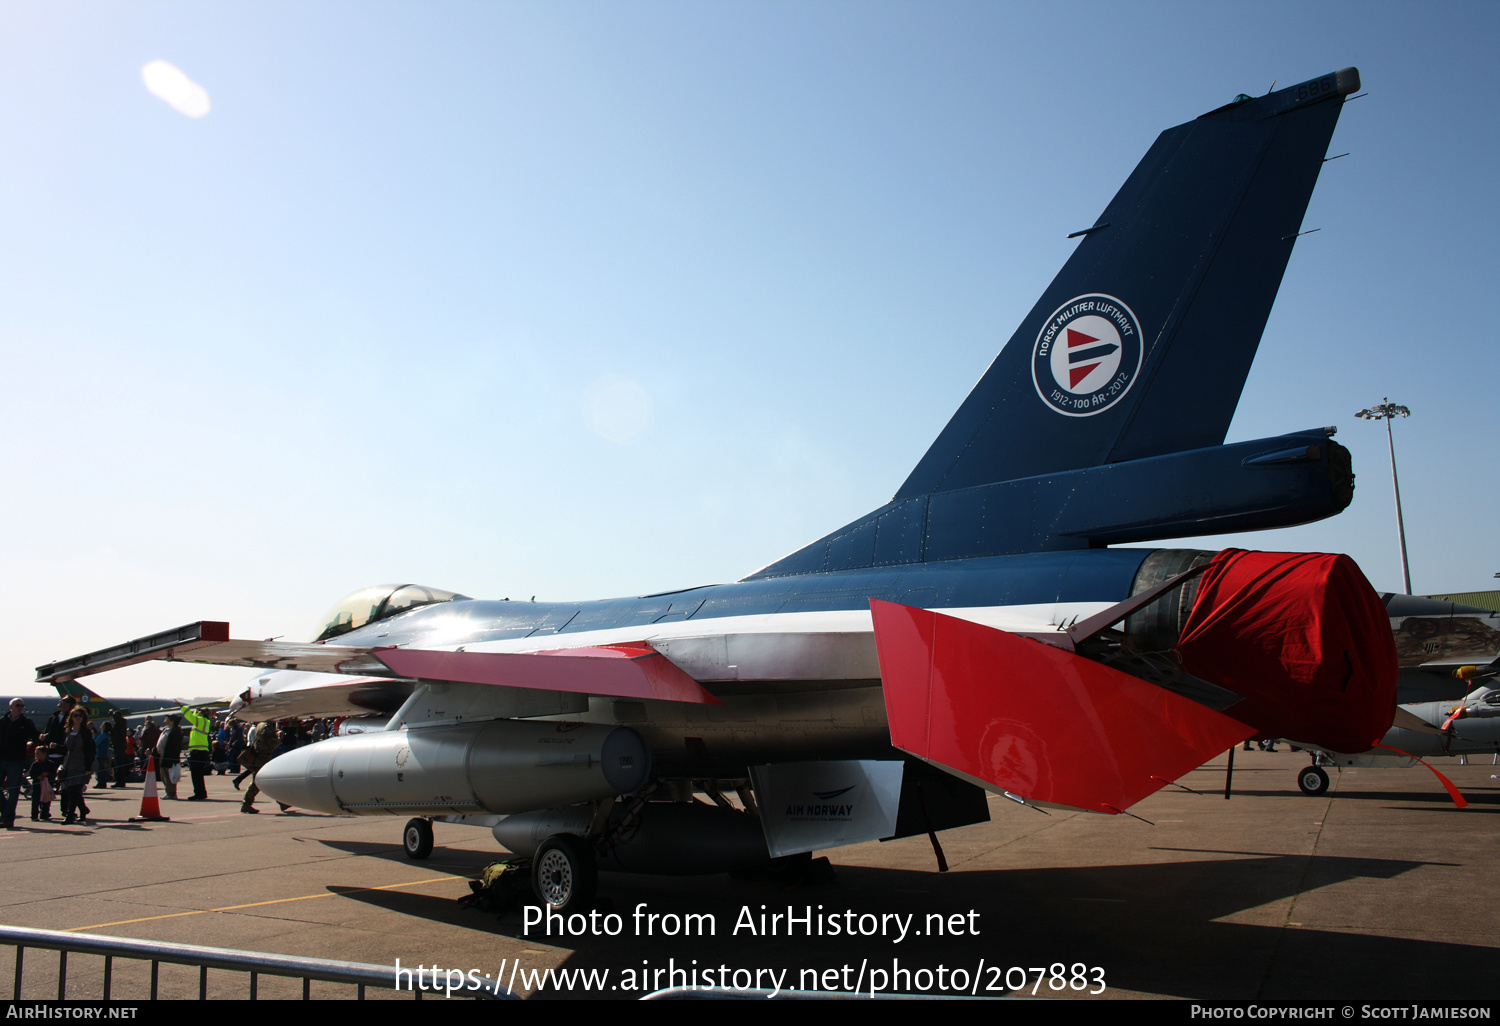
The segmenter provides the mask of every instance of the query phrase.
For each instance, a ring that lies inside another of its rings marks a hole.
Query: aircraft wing
[[[719,700],[646,642],[520,653],[400,648],[231,639],[227,622],[202,621],[37,668],[37,680],[53,683],[149,660],[186,661],[206,664],[371,677],[388,677],[716,705]]]
[[[228,622],[201,621],[37,668],[37,682],[53,683],[152,660],[181,661],[259,669],[311,670],[316,672],[391,675],[384,665],[370,657],[371,648],[265,640],[231,639]]]

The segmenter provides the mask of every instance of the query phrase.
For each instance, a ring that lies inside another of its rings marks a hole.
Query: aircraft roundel
[[[1117,298],[1102,294],[1087,294],[1067,301],[1046,320],[1038,336],[1033,353],[1033,379],[1039,397],[1057,412],[1069,416],[1092,416],[1110,408],[1128,392],[1139,373],[1143,351],[1139,322],[1129,307]]]

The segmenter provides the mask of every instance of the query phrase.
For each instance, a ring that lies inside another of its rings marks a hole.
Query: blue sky
[[[1498,8],[1492,4],[1065,4],[861,3],[19,4],[0,7],[0,124],[10,157],[0,168],[0,344],[6,429],[0,437],[3,660],[14,691],[28,691],[34,665],[196,619],[229,619],[239,636],[303,638],[339,596],[375,581],[418,581],[486,597],[594,598],[736,579],[889,498],[1072,249],[1065,233],[1090,224],[1159,132],[1233,98],[1356,64],[1370,94],[1347,106],[1311,207],[1299,242],[1228,437],[1242,440],[1332,423],[1354,453],[1358,485],[1352,508],[1321,525],[1196,543],[1351,553],[1379,590],[1401,589],[1384,430],[1351,415],[1387,395],[1414,410],[1396,429],[1415,591],[1471,590],[1495,586],[1496,457],[1490,440],[1500,359],[1488,327],[1499,261],[1489,224],[1496,210]],[[96,679],[107,694],[206,694],[231,689],[244,672],[151,665]],[[209,93],[211,112],[190,119],[145,89],[142,67],[168,60]]]

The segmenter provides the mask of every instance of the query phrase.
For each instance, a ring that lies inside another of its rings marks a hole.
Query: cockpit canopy
[[[323,618],[315,642],[329,640],[371,623],[379,621],[420,606],[457,600],[467,600],[469,596],[440,589],[414,584],[385,584],[367,587],[342,598]]]

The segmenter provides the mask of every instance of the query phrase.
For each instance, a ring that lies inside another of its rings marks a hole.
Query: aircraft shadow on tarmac
[[[1336,802],[1349,801],[1379,801],[1408,806],[1412,811],[1457,810],[1448,794],[1434,781],[1435,791],[1429,792],[1355,790],[1332,791],[1322,797],[1330,798]],[[1500,792],[1470,787],[1459,787],[1460,792],[1470,805],[1464,812],[1500,812]],[[1289,793],[1285,790],[1236,790],[1235,796],[1260,797],[1285,797]]]
[[[452,869],[477,875],[480,868],[503,857],[505,853],[494,847],[473,849],[467,849],[447,844],[434,848],[432,857],[418,864],[408,859],[400,845],[392,843],[307,837],[298,839],[306,842],[315,843],[356,856],[375,858],[413,866],[420,865],[427,868]]]
[[[1488,947],[1287,927],[1287,901],[1311,891],[1359,880],[1390,880],[1420,867],[1455,865],[1421,861],[1226,852],[1236,857],[1129,865],[937,873],[887,868],[840,867],[833,883],[792,887],[770,881],[727,881],[724,876],[677,878],[601,873],[604,907],[622,916],[625,930],[616,937],[523,935],[520,912],[500,916],[460,907],[450,899],[393,891],[329,888],[371,906],[572,951],[563,968],[665,968],[672,959],[676,967],[786,968],[793,984],[803,970],[868,965],[890,968],[894,958],[907,968],[967,967],[971,973],[978,964],[1028,967],[1062,961],[1104,967],[1109,988],[1183,997],[1261,999],[1316,997],[1357,999],[1485,996],[1494,950]],[[913,915],[913,929],[921,930],[928,914],[978,912],[979,936],[835,937],[769,937],[733,932],[745,906],[757,916],[763,904],[768,913],[811,905],[815,911]],[[642,902],[649,913],[712,913],[717,928],[713,936],[648,936],[633,929],[633,913]],[[1266,924],[1218,921],[1242,913],[1263,918]]]

